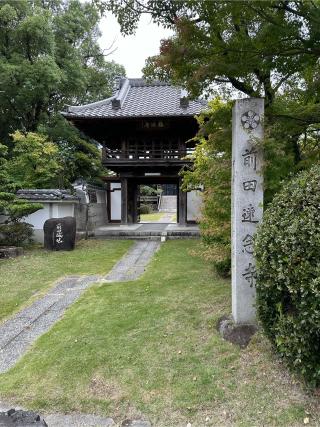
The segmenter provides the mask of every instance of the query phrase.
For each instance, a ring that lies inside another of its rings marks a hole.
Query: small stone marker
[[[58,251],[61,250],[73,250],[75,246],[76,232],[76,222],[75,218],[71,217],[64,217],[62,218],[52,218],[45,221],[43,229],[44,229],[44,245],[45,249]]]
[[[264,100],[259,98],[237,99],[233,108],[232,153],[232,313],[235,324],[247,324],[254,323],[256,317],[255,306],[256,292],[255,288],[256,276],[256,269],[253,254],[253,239],[257,226],[262,221],[263,207],[263,179],[262,170],[263,158],[262,149],[259,143],[263,137]]]

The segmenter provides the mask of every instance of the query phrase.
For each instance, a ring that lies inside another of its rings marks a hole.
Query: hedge
[[[296,178],[289,182],[275,198],[265,213],[263,222],[258,231],[255,240],[255,254],[257,262],[257,311],[265,332],[272,342],[279,353],[287,362],[289,366],[303,376],[310,384],[315,386],[320,384],[320,166],[318,165],[310,170],[299,174]]]

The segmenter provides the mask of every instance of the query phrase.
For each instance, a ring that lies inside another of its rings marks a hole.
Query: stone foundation
[[[14,258],[23,254],[23,248],[19,247],[12,246],[10,247],[0,246],[0,259]]]
[[[242,348],[245,348],[249,343],[252,337],[258,329],[257,325],[251,324],[236,324],[230,317],[224,316],[218,320],[217,325],[217,329],[222,337],[226,340],[234,344],[238,345]]]

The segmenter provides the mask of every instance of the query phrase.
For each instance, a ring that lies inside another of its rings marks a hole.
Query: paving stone
[[[59,301],[58,301],[51,307],[51,311],[54,311],[63,312],[79,298],[83,292],[83,290],[74,290],[71,292],[66,293]]]
[[[77,286],[77,289],[84,289],[90,285],[97,282],[101,279],[101,276],[97,275],[89,275],[91,276],[86,276],[80,279]]]
[[[145,268],[150,261],[156,251],[160,246],[160,242],[156,241],[138,241],[129,251],[115,266],[112,270],[105,278],[106,282],[127,281],[135,280],[145,272]]]
[[[29,318],[13,318],[13,319],[6,322],[1,326],[0,331],[1,329],[0,342],[0,350],[4,347],[13,339],[18,335],[20,334],[22,330],[23,330],[31,324],[31,322]]]
[[[21,339],[17,340],[14,340],[7,344],[4,349],[0,349],[0,373],[5,372],[15,365],[18,359],[25,353],[27,349],[30,345],[30,341],[23,341]]]
[[[82,277],[80,276],[70,276],[58,282],[54,289],[54,292],[58,292],[63,291],[70,288],[77,286],[77,281]]]
[[[64,414],[51,414],[44,417],[49,427],[106,427],[117,426],[112,418],[105,418],[93,415],[83,414],[66,415]]]
[[[31,322],[37,319],[42,313],[46,311],[55,304],[58,300],[62,298],[63,294],[60,293],[59,295],[55,294],[48,293],[46,296],[40,299],[27,308],[22,310],[18,313],[17,312],[16,317],[17,319],[22,318],[26,318],[30,320],[30,322]]]
[[[63,310],[59,311],[54,311],[50,310],[42,315],[37,321],[33,323],[30,327],[23,330],[17,339],[20,340],[30,341],[34,341],[41,335],[49,330],[53,324],[57,322],[61,317],[63,313]]]
[[[14,406],[10,403],[2,400],[0,400],[0,412],[6,412],[12,408]],[[22,409],[22,407],[18,407],[17,405],[14,405],[16,409]]]
[[[121,427],[152,427],[150,422],[142,420],[132,420],[126,419],[121,423]]]

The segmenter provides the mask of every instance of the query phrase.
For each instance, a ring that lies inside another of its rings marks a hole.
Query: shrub
[[[311,170],[300,174],[286,185],[273,201],[264,214],[264,220],[257,233],[255,241],[255,250],[257,262],[257,309],[260,320],[267,335],[271,340],[280,354],[285,358],[289,366],[303,376],[313,386],[320,384],[320,234],[320,166],[315,166]]]
[[[218,275],[223,278],[229,278],[231,275],[231,258],[227,258],[221,261],[215,261],[214,264],[215,269]]]
[[[146,204],[141,204],[140,207],[140,214],[150,214],[152,211],[152,209],[150,205]]]
[[[33,230],[33,226],[30,224],[22,222],[14,222],[7,224],[0,224],[0,245],[7,246],[19,246],[28,243],[32,241]]]

